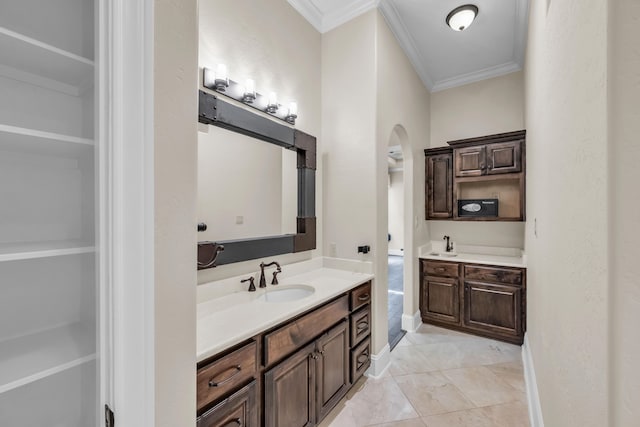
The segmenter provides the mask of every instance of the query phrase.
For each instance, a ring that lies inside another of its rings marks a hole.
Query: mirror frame
[[[232,131],[297,152],[298,187],[296,233],[283,235],[220,241],[198,241],[198,270],[212,268],[221,265],[289,253],[294,253],[316,249],[315,179],[317,154],[316,149],[317,144],[315,137],[246,109],[232,104],[213,94],[199,90],[199,112],[198,121],[203,124],[216,126]]]

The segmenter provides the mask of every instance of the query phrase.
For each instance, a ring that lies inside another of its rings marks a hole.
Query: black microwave
[[[498,199],[462,199],[458,201],[458,217],[498,217]]]

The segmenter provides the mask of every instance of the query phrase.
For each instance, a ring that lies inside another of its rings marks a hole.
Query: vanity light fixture
[[[247,79],[245,85],[242,101],[249,104],[254,102],[256,98],[255,85],[255,83],[253,79]]]
[[[464,30],[472,24],[476,17],[479,11],[477,6],[471,4],[467,4],[458,7],[454,9],[448,14],[446,18],[446,22],[449,27],[455,31],[459,32]]]
[[[275,114],[279,108],[277,100],[277,93],[275,92],[270,92],[266,109],[267,112],[271,114]]]
[[[297,117],[298,109],[297,102],[293,101],[289,103],[288,112],[285,118],[286,121],[291,124],[294,125]]]
[[[237,82],[229,78],[227,72],[227,66],[224,64],[218,64],[214,70],[209,68],[203,68],[203,86],[208,89],[216,92],[262,112],[270,114],[273,117],[286,122],[290,125],[294,125],[298,115],[298,107],[295,101],[285,104],[288,108],[278,103],[277,92],[268,92],[269,96],[261,94],[256,91],[256,85],[254,80],[249,78],[244,81],[244,85]]]
[[[224,92],[229,85],[229,81],[228,77],[227,68],[225,64],[218,64],[215,74],[214,84],[217,91]]]

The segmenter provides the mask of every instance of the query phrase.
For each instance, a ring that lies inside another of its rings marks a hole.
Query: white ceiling
[[[502,75],[522,69],[525,55],[529,0],[288,0],[319,32],[326,32],[374,8],[378,7],[425,85],[432,92]],[[446,25],[445,19],[448,13],[456,7],[468,3],[475,4],[480,9],[475,22],[465,31],[455,32]]]

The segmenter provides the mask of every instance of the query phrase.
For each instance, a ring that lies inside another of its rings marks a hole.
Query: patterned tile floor
[[[528,427],[529,423],[520,347],[488,339],[460,333],[429,325],[422,325],[416,333],[407,333],[391,354],[392,362],[386,373],[380,379],[362,378],[319,426],[323,427],[361,427],[365,426],[396,427]]]

